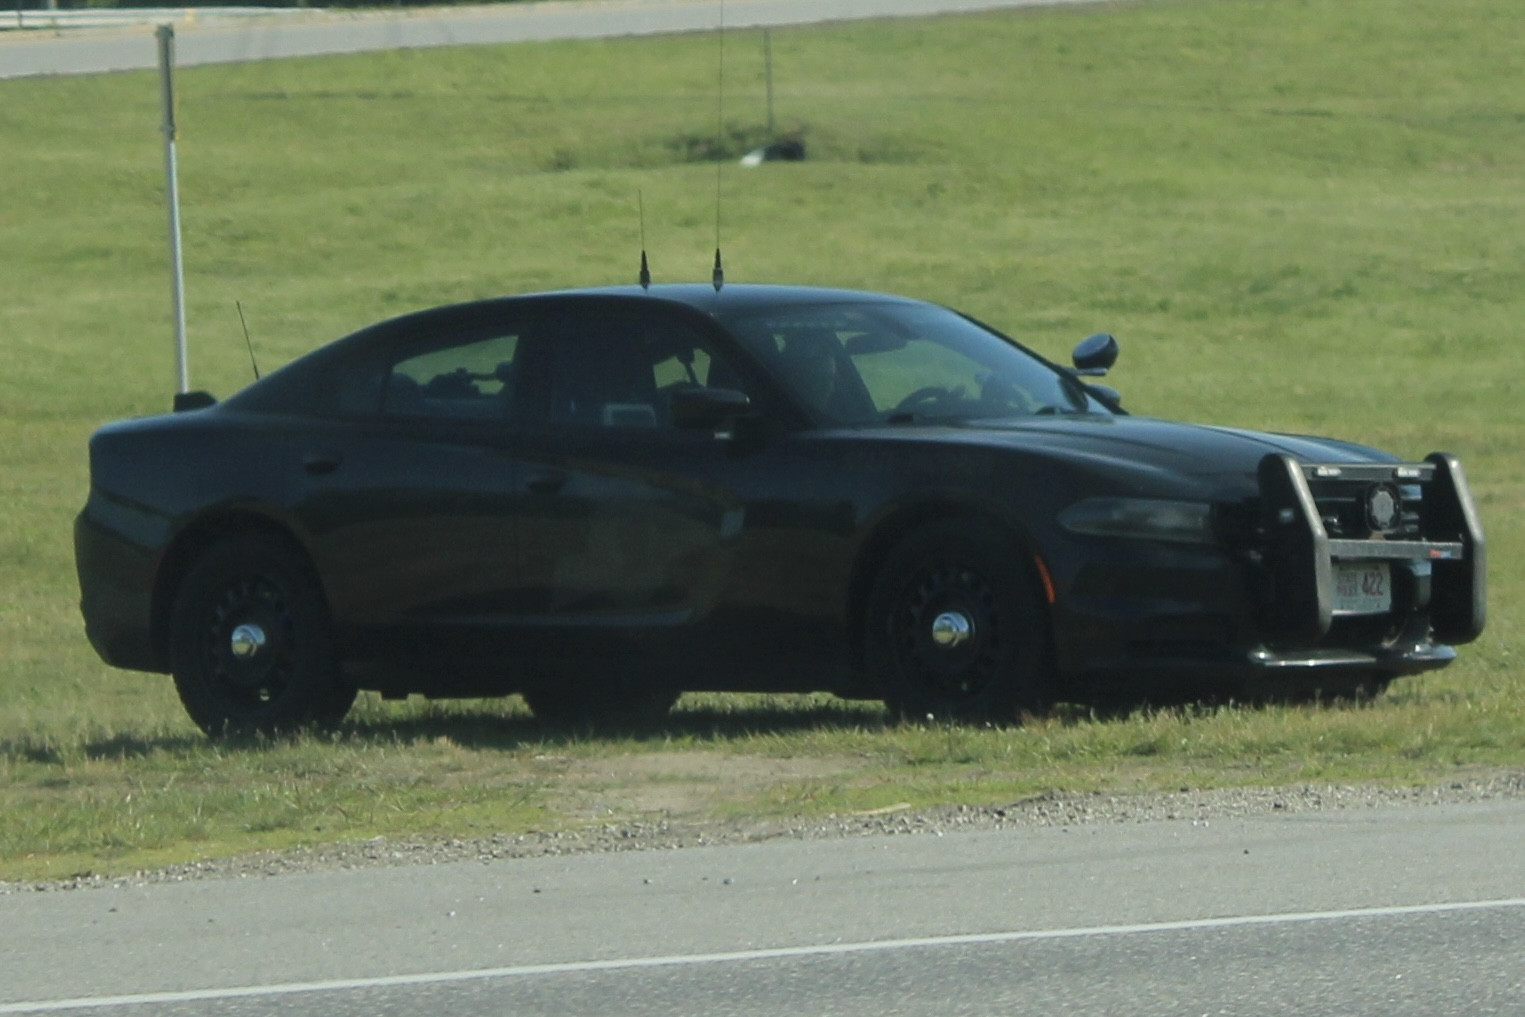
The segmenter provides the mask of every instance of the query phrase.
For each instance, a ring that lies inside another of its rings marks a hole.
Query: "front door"
[[[736,377],[724,370],[696,325],[659,309],[630,308],[564,316],[524,351],[525,389],[534,406],[519,442],[521,469],[520,565],[535,634],[556,651],[536,655],[544,680],[633,680],[701,636],[730,584],[745,521],[745,506],[735,481],[744,454],[714,432],[674,427],[668,408],[673,391],[719,382],[733,388]]]

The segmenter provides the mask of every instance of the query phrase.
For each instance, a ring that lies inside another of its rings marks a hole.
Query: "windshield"
[[[899,423],[1106,411],[1073,379],[996,333],[946,308],[921,303],[863,303],[793,305],[732,317],[727,322],[734,334],[801,402],[824,421],[837,424]]]

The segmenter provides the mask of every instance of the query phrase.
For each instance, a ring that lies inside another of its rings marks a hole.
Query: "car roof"
[[[746,313],[752,310],[848,303],[889,303],[924,306],[926,301],[881,292],[784,284],[726,284],[718,291],[709,283],[652,284],[652,286],[626,285],[564,289],[499,296],[423,308],[369,324],[327,346],[335,349],[365,343],[378,334],[394,334],[418,324],[427,326],[442,319],[459,320],[479,317],[490,320],[517,307],[528,307],[541,302],[611,301],[637,305],[641,303],[685,307],[711,318],[728,313]]]
[[[673,283],[642,287],[634,284],[566,289],[489,298],[430,309],[434,311],[465,310],[475,307],[487,308],[511,303],[587,298],[617,298],[627,300],[682,304],[708,314],[722,310],[744,310],[761,307],[852,302],[923,303],[912,298],[872,291],[782,284],[734,283],[725,285],[718,290],[710,283]]]
[[[752,305],[849,301],[869,301],[918,302],[911,298],[872,291],[784,284],[734,283],[724,285],[717,291],[713,285],[706,283],[676,283],[672,284],[655,284],[647,288],[634,285],[586,288],[564,291],[573,294],[604,294],[655,298],[687,303],[697,307],[710,307],[718,302]]]

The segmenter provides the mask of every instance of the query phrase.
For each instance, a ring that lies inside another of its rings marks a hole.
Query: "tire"
[[[170,622],[169,640],[171,668],[178,695],[193,721],[209,736],[274,734],[308,726],[334,728],[352,706],[357,690],[340,679],[328,610],[316,580],[304,559],[284,541],[261,534],[230,538],[212,546],[190,570],[177,593]]]
[[[880,683],[886,704],[905,719],[1014,721],[1024,712],[1040,712],[1049,702],[1051,671],[1049,619],[1040,596],[1035,571],[1014,537],[993,523],[971,518],[950,518],[915,530],[888,554],[872,586],[865,609],[865,663]]]
[[[524,690],[522,695],[535,717],[543,723],[553,727],[635,728],[656,723],[666,716],[679,697],[679,691],[663,688],[647,688],[610,690],[576,686],[570,687],[541,686]]]

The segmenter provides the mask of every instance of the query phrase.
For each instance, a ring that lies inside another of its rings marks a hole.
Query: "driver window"
[[[915,392],[933,387],[957,396],[977,396],[980,390],[978,377],[982,372],[981,365],[956,350],[924,339],[912,338],[896,349],[864,342],[865,353],[853,353],[856,344],[849,342],[847,348],[857,369],[873,399],[877,410],[882,413],[896,409]]]

